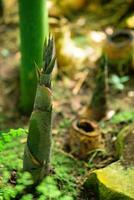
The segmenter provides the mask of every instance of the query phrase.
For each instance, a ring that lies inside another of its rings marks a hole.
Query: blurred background
[[[128,30],[133,34],[134,24],[134,0],[108,0],[110,1],[102,0],[48,0],[47,5],[49,16],[49,24],[50,32],[53,34],[55,42],[55,47],[57,58],[57,67],[56,67],[53,75],[54,107],[54,116],[58,121],[63,117],[67,119],[73,118],[78,115],[86,104],[89,102],[94,88],[94,81],[96,74],[98,60],[102,56],[103,48],[107,35],[111,35],[114,31],[123,29]],[[19,108],[20,86],[20,50],[19,27],[19,20],[17,0],[0,0],[0,130],[5,129],[19,127],[27,125],[27,117],[21,115],[18,108]],[[127,99],[122,103],[122,107],[128,103],[129,105],[133,105],[134,95],[133,89],[129,89],[129,94]],[[123,87],[116,84],[116,91],[114,94],[120,93],[121,97],[126,97],[126,91],[124,94],[119,92],[122,91],[117,87]],[[118,109],[118,104],[115,108]]]

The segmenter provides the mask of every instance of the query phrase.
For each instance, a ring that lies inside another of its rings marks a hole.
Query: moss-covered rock
[[[120,162],[116,162],[102,169],[96,170],[91,173],[87,179],[84,185],[88,190],[93,192],[96,194],[97,200],[134,200],[134,167],[126,168],[123,167]]]
[[[134,152],[133,154],[134,150],[134,123],[131,124],[122,129],[120,133],[118,134],[117,139],[116,147],[117,153],[118,158],[121,160],[123,165],[128,166],[134,166]]]

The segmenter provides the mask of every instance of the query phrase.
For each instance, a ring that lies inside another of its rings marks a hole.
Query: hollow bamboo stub
[[[72,127],[70,131],[70,145],[71,151],[72,153],[80,158],[85,159],[92,150],[97,149],[104,148],[104,144],[101,133],[96,123],[95,122],[84,119],[80,119],[82,120],[75,120],[72,125]]]
[[[117,31],[111,35],[107,36],[107,38],[104,44],[103,51],[106,56],[107,56],[108,62],[110,64],[117,68],[121,67],[119,66],[121,65],[125,65],[127,68],[132,67],[127,65],[132,65],[132,61],[133,47],[133,37],[130,31],[124,30],[119,30],[121,31]],[[120,69],[113,69],[113,71],[120,71]],[[129,71],[129,69],[125,69],[125,71]]]

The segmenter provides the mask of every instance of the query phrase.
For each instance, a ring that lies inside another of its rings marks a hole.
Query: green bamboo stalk
[[[26,171],[30,172],[33,178],[35,184],[39,183],[43,178],[43,177],[49,173],[50,160],[51,146],[51,129],[52,107],[52,102],[51,81],[51,73],[53,69],[55,61],[55,59],[52,54],[53,54],[53,40],[49,38],[47,46],[45,49],[44,54],[44,64],[43,68],[39,72],[39,76],[38,80],[37,89],[34,105],[34,107],[30,120],[28,137],[27,142],[25,149],[24,155],[23,166],[24,171]]]
[[[21,81],[21,91],[20,106],[22,111],[27,114],[31,113],[31,112],[33,108],[34,99],[36,91],[37,81],[35,66],[35,62],[40,68],[42,65],[42,59],[43,45],[45,38],[48,34],[48,24],[47,17],[46,0],[19,0],[19,8],[20,24],[20,28],[21,50],[21,71],[20,75]]]

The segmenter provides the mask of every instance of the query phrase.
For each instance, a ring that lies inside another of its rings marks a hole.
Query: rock
[[[96,199],[99,200],[134,200],[134,167],[125,168],[122,164],[118,161],[102,169],[96,170],[91,173],[87,179],[84,185],[87,191],[89,191],[89,194],[91,194],[95,193]]]
[[[122,129],[120,133],[119,133],[117,137],[116,148],[118,158],[120,159],[123,165],[128,166],[134,166],[134,152],[133,154],[134,150],[134,123],[131,124]]]

